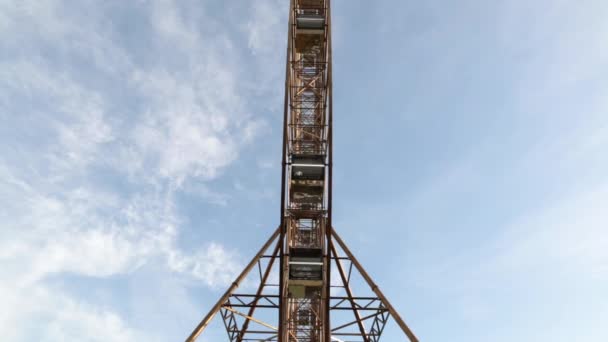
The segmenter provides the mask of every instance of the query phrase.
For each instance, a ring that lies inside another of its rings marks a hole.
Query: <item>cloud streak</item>
[[[206,183],[217,180],[237,158],[241,150],[268,129],[264,117],[254,117],[245,105],[251,92],[236,73],[244,66],[228,32],[209,36],[201,23],[208,22],[209,6],[193,17],[182,4],[168,1],[114,5],[110,4],[82,3],[68,6],[64,1],[36,2],[25,1],[18,4],[1,3],[0,48],[0,113],[5,139],[0,150],[0,205],[7,209],[0,214],[0,296],[10,308],[0,315],[0,334],[13,341],[110,340],[114,341],[163,340],[162,334],[146,332],[132,326],[124,311],[111,308],[94,296],[83,298],[62,287],[52,286],[48,279],[67,275],[91,279],[114,279],[135,274],[151,263],[166,277],[178,279],[183,291],[191,287],[216,289],[229,283],[241,264],[239,254],[214,241],[204,240],[195,248],[183,246],[181,233],[186,221],[178,209],[176,197],[184,193],[197,195],[210,202],[224,203],[230,198],[222,194],[191,189],[207,189]],[[130,24],[146,29],[137,45],[127,40],[129,33],[110,23],[122,13],[136,14]]]

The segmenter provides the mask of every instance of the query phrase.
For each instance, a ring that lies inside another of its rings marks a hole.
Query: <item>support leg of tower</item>
[[[267,249],[269,248],[279,235],[280,231],[280,226],[268,240],[259,251],[243,271],[236,279],[229,288],[208,313],[202,320],[186,340],[186,342],[194,342],[205,329],[216,314],[218,313],[222,306],[242,281],[249,273]]]

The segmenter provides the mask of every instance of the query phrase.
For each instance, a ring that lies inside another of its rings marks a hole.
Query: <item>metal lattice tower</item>
[[[337,341],[347,342],[354,341],[372,342],[379,341],[387,321],[392,317],[411,342],[418,340],[332,227],[332,68],[330,0],[290,0],[284,112],[281,194],[281,223],[274,233],[231,286],[185,341],[195,341],[215,316],[220,312],[230,341],[326,342]],[[258,270],[257,291],[249,293],[236,293],[237,288],[247,279],[254,268]],[[367,294],[358,296],[354,294],[355,282],[362,284]]]

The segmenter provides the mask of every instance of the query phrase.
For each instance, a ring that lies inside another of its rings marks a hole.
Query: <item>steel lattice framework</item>
[[[230,341],[327,342],[334,341],[352,341],[375,342],[379,340],[390,317],[394,319],[411,342],[419,341],[332,227],[332,169],[333,161],[332,138],[332,65],[330,0],[290,0],[285,92],[281,193],[281,223],[250,263],[185,341],[195,341],[214,317],[220,312]],[[257,291],[250,293],[236,293],[237,289],[256,267],[258,272]],[[353,282],[365,284],[368,295],[355,296]]]

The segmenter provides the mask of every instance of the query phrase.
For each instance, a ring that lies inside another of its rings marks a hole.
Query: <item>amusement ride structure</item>
[[[290,0],[284,111],[280,225],[251,261],[185,341],[194,342],[218,313],[222,318],[230,341],[326,342],[379,341],[386,325],[391,316],[410,342],[418,340],[332,226],[332,118],[332,65],[330,0]],[[250,293],[236,292],[255,268],[257,274],[255,287],[249,281]],[[365,292],[365,296],[355,295],[355,290]]]

